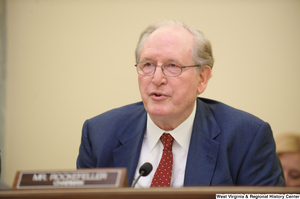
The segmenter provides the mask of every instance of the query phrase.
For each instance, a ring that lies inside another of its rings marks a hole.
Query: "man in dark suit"
[[[142,34],[136,49],[136,66],[138,74],[139,88],[143,102],[133,104],[109,111],[86,121],[83,127],[82,139],[76,168],[114,167],[126,167],[130,184],[137,178],[139,167],[146,162],[150,162],[153,166],[153,171],[146,177],[141,178],[136,187],[149,187],[166,186],[179,187],[183,186],[236,185],[284,185],[284,181],[278,158],[275,152],[275,144],[270,126],[258,118],[248,113],[238,110],[216,101],[196,97],[205,90],[211,75],[211,70],[214,62],[210,42],[204,38],[202,33],[178,21],[162,21],[147,28]]]

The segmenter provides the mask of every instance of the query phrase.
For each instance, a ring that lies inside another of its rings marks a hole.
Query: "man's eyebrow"
[[[151,58],[145,57],[141,59],[141,62],[146,61],[153,61],[153,59]]]
[[[171,62],[178,62],[178,60],[173,59],[169,59],[166,61]]]

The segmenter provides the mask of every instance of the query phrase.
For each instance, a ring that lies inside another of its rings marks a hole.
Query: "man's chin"
[[[159,117],[166,116],[170,115],[170,111],[169,111],[164,107],[156,107],[154,108],[149,108],[147,111],[149,114],[155,117]]]

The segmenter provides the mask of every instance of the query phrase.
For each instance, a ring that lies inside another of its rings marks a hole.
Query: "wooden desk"
[[[56,199],[60,198],[67,199],[94,199],[98,198],[107,199],[158,199],[204,199],[216,199],[216,194],[300,194],[300,187],[231,187],[185,187],[183,188],[154,188],[144,189],[122,188],[100,189],[55,189],[33,190],[10,190],[0,191],[0,198],[14,199],[18,198],[23,199],[34,199],[38,198],[49,199]]]

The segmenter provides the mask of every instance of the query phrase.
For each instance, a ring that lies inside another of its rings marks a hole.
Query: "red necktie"
[[[170,134],[168,134],[164,133],[161,137],[160,139],[164,146],[162,157],[153,178],[151,185],[151,187],[170,187],[171,178],[172,174],[173,157],[172,150],[172,146],[174,139]]]

